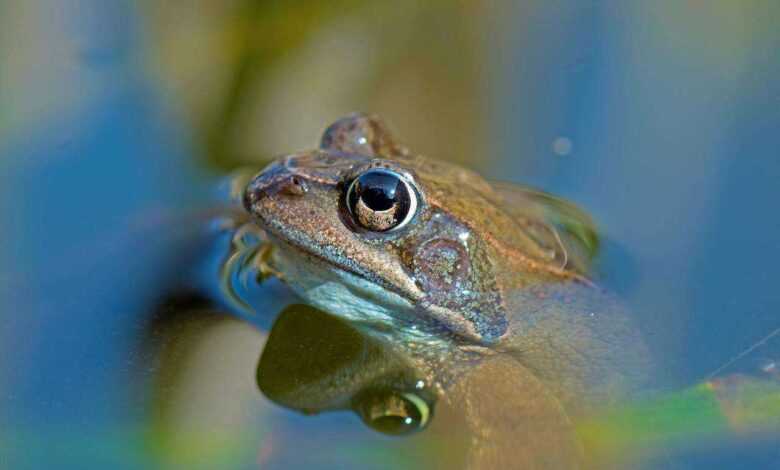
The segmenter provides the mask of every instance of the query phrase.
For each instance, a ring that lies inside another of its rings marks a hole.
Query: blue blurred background
[[[473,167],[491,177],[537,186],[579,203],[597,219],[606,240],[599,268],[603,284],[621,296],[639,321],[665,375],[659,389],[693,385],[780,326],[780,299],[773,271],[780,260],[780,219],[775,208],[780,199],[780,4],[772,1],[529,1],[515,2],[247,1],[4,0],[0,5],[0,309],[0,468],[254,468],[265,463],[306,465],[307,459],[289,460],[304,428],[312,437],[300,444],[310,459],[339,467],[394,466],[383,455],[414,458],[421,452],[360,429],[356,417],[336,415],[309,420],[273,407],[258,393],[253,374],[265,335],[262,329],[223,316],[194,315],[160,331],[148,327],[170,293],[198,285],[217,257],[204,217],[221,174],[240,165],[259,165],[274,155],[313,146],[326,123],[356,109],[385,115],[413,150]],[[771,468],[779,456],[776,445],[743,443],[720,449],[700,448],[667,457],[670,468]],[[780,353],[776,339],[732,366],[749,370]]]

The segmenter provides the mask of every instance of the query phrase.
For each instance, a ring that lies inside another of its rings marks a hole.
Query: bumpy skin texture
[[[268,264],[310,304],[346,319],[408,352],[442,391],[456,384],[464,373],[497,354],[509,357],[539,382],[531,388],[547,390],[566,410],[578,410],[583,404],[611,400],[640,383],[648,368],[647,354],[638,333],[618,305],[586,278],[588,267],[598,241],[589,217],[569,203],[531,189],[505,184],[492,185],[475,173],[461,167],[414,155],[397,142],[378,118],[357,113],[337,121],[326,130],[319,149],[288,155],[275,161],[249,182],[244,193],[244,205],[274,246]],[[391,170],[410,182],[419,203],[413,219],[399,230],[377,233],[359,226],[345,206],[345,193],[351,181],[372,167]]]

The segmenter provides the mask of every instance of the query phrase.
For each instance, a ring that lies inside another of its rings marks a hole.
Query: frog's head
[[[383,123],[374,117],[356,113],[338,121],[326,129],[319,149],[282,157],[267,167],[246,186],[243,203],[260,227],[267,233],[275,248],[269,264],[309,302],[331,313],[389,331],[437,337],[447,333],[451,337],[484,344],[496,343],[507,331],[504,291],[535,282],[566,277],[573,266],[562,237],[549,222],[549,217],[533,207],[507,210],[504,196],[475,173],[456,166],[412,155],[394,139]]]

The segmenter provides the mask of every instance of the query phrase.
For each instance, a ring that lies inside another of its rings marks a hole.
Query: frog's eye
[[[346,193],[346,204],[351,215],[357,224],[366,229],[377,232],[386,232],[403,228],[413,217],[418,207],[417,194],[408,181],[401,175],[389,169],[369,169],[352,181]]]

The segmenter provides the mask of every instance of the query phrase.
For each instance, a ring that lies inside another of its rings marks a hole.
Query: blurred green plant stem
[[[780,381],[776,378],[758,378],[741,375],[732,375],[723,378],[711,380],[679,392],[672,392],[653,398],[604,411],[580,422],[577,427],[577,432],[590,455],[595,456],[597,461],[612,461],[631,456],[739,437],[750,438],[780,433]]]

